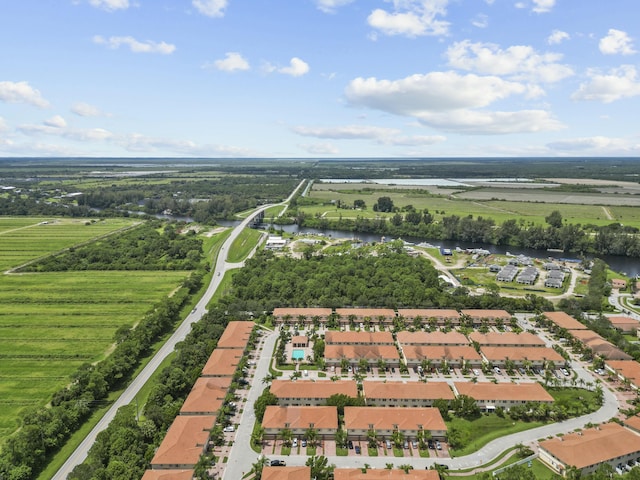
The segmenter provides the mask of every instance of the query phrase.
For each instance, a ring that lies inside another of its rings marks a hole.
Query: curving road
[[[219,286],[226,271],[237,267],[240,265],[228,263],[226,259],[232,244],[242,231],[253,219],[259,213],[275,205],[287,204],[306,181],[302,180],[287,199],[279,204],[267,204],[258,208],[238,225],[234,229],[221,248],[215,264],[212,280],[205,293],[194,308],[187,316],[174,333],[159,350],[95,426],[52,478],[56,480],[65,480],[71,471],[85,460],[98,434],[106,428],[115,416],[117,410],[121,407],[129,404],[135,400],[137,394],[169,354],[175,349],[175,345],[186,337],[191,330],[191,325],[199,320],[207,312],[206,307]],[[250,255],[256,252],[254,248]]]

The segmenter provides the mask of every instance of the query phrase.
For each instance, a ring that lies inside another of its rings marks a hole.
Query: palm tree
[[[290,447],[292,442],[293,434],[293,433],[290,428],[285,428],[280,431],[280,437],[282,441],[283,445]]]
[[[314,447],[316,444],[318,434],[316,430],[312,427],[309,427],[306,431],[304,435],[304,437],[308,442],[309,446]]]
[[[256,480],[260,480],[263,472],[263,468],[269,464],[268,458],[267,458],[261,455],[260,455],[256,462],[252,464],[252,467],[250,471],[254,474],[254,479]]]
[[[369,429],[367,433],[368,444],[369,448],[377,448],[378,444],[377,431],[376,433],[375,429]]]
[[[270,373],[263,377],[262,382],[264,384],[270,383],[276,378],[274,374]]]

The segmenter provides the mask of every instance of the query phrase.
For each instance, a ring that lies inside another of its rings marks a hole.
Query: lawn
[[[250,252],[257,244],[262,234],[260,231],[249,228],[245,228],[231,245],[228,257],[228,262],[240,262],[246,259]]]

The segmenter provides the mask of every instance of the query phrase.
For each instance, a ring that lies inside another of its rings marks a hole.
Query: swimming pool
[[[293,349],[292,354],[292,360],[303,360],[304,358],[304,350],[302,349]]]

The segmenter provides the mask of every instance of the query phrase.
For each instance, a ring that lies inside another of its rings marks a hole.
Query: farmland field
[[[52,394],[66,384],[70,375],[82,364],[101,360],[112,346],[115,331],[122,325],[132,326],[139,321],[152,305],[175,289],[187,273],[182,271],[83,271],[79,272],[25,274],[3,274],[0,278],[0,363],[0,441],[16,429],[18,415],[27,407],[45,405],[50,399]],[[109,220],[86,226],[84,220],[48,220],[52,224],[38,225],[45,220],[32,218],[0,218],[0,266],[5,270],[37,257],[80,243],[132,224],[126,220]]]

